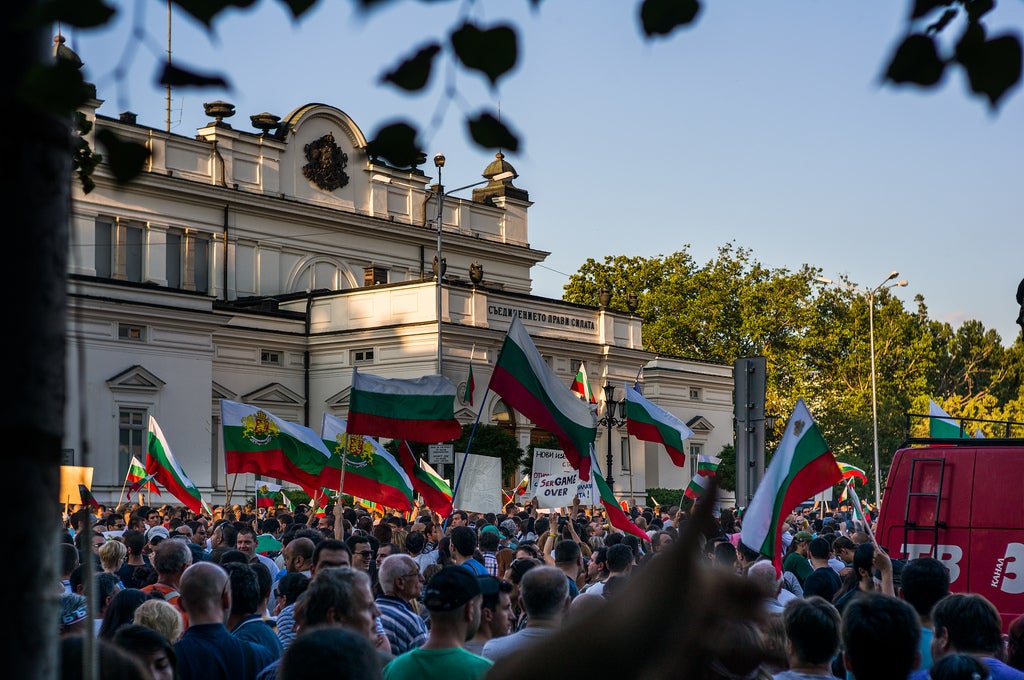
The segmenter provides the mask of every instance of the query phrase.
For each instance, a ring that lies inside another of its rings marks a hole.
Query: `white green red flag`
[[[508,503],[515,501],[520,497],[524,495],[529,487],[530,483],[530,476],[528,473],[510,494],[505,494],[505,502]]]
[[[649,536],[633,523],[625,511],[628,507],[624,500],[621,505],[617,502],[611,489],[601,474],[600,467],[592,444],[589,448],[590,468],[593,474],[593,479],[610,524],[621,531],[631,534],[644,541],[650,541]]]
[[[428,466],[424,467],[425,463],[418,459],[407,442],[403,440],[399,442],[398,451],[398,460],[410,479],[414,491],[420,494],[425,505],[445,519],[452,514],[453,507],[453,494],[449,485]]]
[[[462,435],[462,427],[454,416],[455,386],[446,376],[429,375],[414,379],[390,379],[362,373],[354,369],[347,425],[348,433],[432,443],[454,440]]]
[[[561,382],[541,356],[518,317],[513,317],[489,383],[489,388],[504,399],[507,405],[518,411],[540,428],[548,431],[557,438],[568,461],[579,473],[580,480],[589,482],[591,460],[589,450],[596,437],[597,420],[589,404],[581,400]]]
[[[625,384],[625,415],[627,422],[627,432],[638,439],[662,444],[665,448],[674,464],[680,467],[684,466],[686,458],[683,441],[694,434],[692,430],[676,416],[643,397],[637,389],[627,384]]]
[[[332,501],[332,493],[331,489],[324,487],[317,489],[305,489],[310,496],[310,511],[316,517],[322,517],[326,515],[326,506]]]
[[[306,489],[319,487],[319,477],[331,455],[320,436],[309,428],[280,418],[263,409],[248,405],[222,399],[221,406],[226,473],[250,473],[293,482]]]
[[[955,420],[934,401],[929,399],[929,436],[933,438],[964,438],[967,436],[959,423]]]
[[[257,507],[264,507],[269,508],[275,506],[275,498],[281,491],[281,485],[271,482],[263,480],[256,480],[256,503]]]
[[[711,483],[710,478],[716,476],[718,467],[722,460],[714,456],[698,455],[697,472],[693,477],[687,488],[684,492],[684,496],[696,500],[707,490]]]
[[[289,513],[295,513],[296,507],[294,503],[283,490],[280,493],[282,499],[282,503]]]
[[[155,418],[151,415],[149,419],[149,428],[147,446],[146,472],[159,484],[194,513],[199,514],[209,509],[204,503],[201,492],[185,473],[174,456]]]
[[[838,464],[844,479],[858,482],[862,484],[867,484],[867,479],[866,474],[864,470],[850,464],[836,461]]]
[[[324,444],[330,452],[330,459],[320,475],[320,484],[352,496],[376,502],[388,507],[403,511],[411,509],[413,496],[412,480],[392,454],[371,437],[351,433],[346,430],[346,420],[324,413],[321,433]]]
[[[79,483],[78,486],[81,499],[81,504],[94,508],[99,508],[100,504],[85,484]]]
[[[804,401],[799,398],[789,419],[782,439],[749,505],[743,514],[741,540],[748,547],[772,559],[778,574],[782,573],[781,527],[787,515],[805,500],[826,489],[843,481],[842,473],[816,422],[811,415]]]
[[[152,493],[160,495],[158,489],[147,476],[145,466],[134,454],[131,459],[126,477],[127,493],[129,495],[143,489]]]
[[[588,403],[593,404],[597,403],[589,382],[584,364],[581,360],[580,365],[570,389],[582,399]]]

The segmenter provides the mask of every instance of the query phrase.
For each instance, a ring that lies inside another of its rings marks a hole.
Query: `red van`
[[[1012,620],[1024,612],[1024,439],[930,439],[909,440],[894,456],[882,497],[882,504],[875,530],[877,543],[888,549],[891,557],[909,559],[932,555],[949,568],[952,592],[980,593],[994,604],[1002,616],[1004,632]]]

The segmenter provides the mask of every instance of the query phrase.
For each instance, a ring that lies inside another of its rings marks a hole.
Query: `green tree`
[[[462,435],[452,443],[455,452],[465,452],[472,436],[472,442],[469,453],[500,458],[502,462],[502,478],[507,479],[515,476],[524,462],[523,452],[514,436],[506,430],[498,426],[487,424],[475,426],[467,424],[462,426]],[[425,459],[428,444],[409,442],[410,448],[419,458]],[[397,452],[397,442],[392,441],[385,447],[393,453]],[[453,483],[457,475],[457,471],[452,477]]]

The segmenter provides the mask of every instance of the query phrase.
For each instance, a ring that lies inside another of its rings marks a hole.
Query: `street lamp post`
[[[443,256],[443,206],[445,197],[460,191],[492,182],[513,179],[517,176],[514,172],[508,171],[497,174],[490,178],[476,182],[445,192],[441,179],[442,170],[446,160],[443,154],[439,153],[434,156],[434,163],[438,170],[436,228],[437,234],[435,261],[436,293],[435,298],[437,326],[437,374],[443,375],[442,280],[444,274],[446,270],[446,262]]]
[[[895,287],[905,287],[909,282],[905,279],[893,282],[899,275],[898,271],[894,270],[879,284],[873,288],[862,290],[869,308],[869,335],[870,369],[872,400],[873,439],[873,456],[875,495],[875,503],[880,505],[881,497],[878,426],[875,352],[873,321],[873,314],[875,297],[880,291]],[[827,284],[835,284],[833,280],[823,277],[817,277],[816,281]],[[859,290],[855,287],[846,283],[845,287],[851,290]]]
[[[598,420],[599,425],[607,428],[607,451],[605,479],[610,489],[614,491],[614,480],[612,472],[613,461],[612,434],[613,428],[620,427],[626,423],[625,417],[616,418],[616,414],[619,403],[614,398],[614,386],[606,382],[603,386],[605,410],[603,417]]]

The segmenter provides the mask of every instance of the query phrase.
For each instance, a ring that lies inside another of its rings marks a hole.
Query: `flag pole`
[[[126,497],[125,493],[128,485],[128,471],[126,471],[126,474],[122,489],[118,497],[118,503],[120,504],[122,498]],[[127,497],[130,503],[130,496]],[[129,472],[131,468],[129,464]]]

